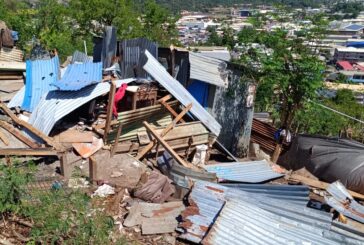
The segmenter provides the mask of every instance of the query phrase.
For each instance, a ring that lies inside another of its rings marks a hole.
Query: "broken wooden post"
[[[172,157],[176,159],[178,163],[182,164],[184,166],[189,168],[191,167],[190,164],[186,163],[168,144],[146,121],[143,122],[143,123],[146,128],[156,139],[169,153]]]
[[[32,148],[39,148],[40,146],[36,143],[34,142],[24,135],[18,130],[9,124],[4,121],[0,121],[0,127],[3,128],[13,135],[22,142],[28,146]]]
[[[157,101],[159,102],[175,117],[179,116],[178,115],[178,114],[167,102],[168,100],[172,98],[172,96],[170,95],[168,95],[164,97]],[[185,123],[185,122],[182,118],[180,121],[184,123]]]
[[[113,113],[113,109],[114,99],[116,91],[116,83],[113,81],[111,81],[110,91],[109,93],[107,110],[107,114],[105,128],[104,135],[103,139],[105,144],[106,144],[108,134],[110,130],[112,118]]]
[[[276,144],[274,152],[272,158],[272,162],[276,164],[280,155],[280,154],[282,150],[282,145],[280,144]]]
[[[185,108],[184,108],[182,112],[178,115],[176,117],[161,133],[160,136],[163,137],[171,130],[172,130],[179,121],[182,121],[183,116],[192,108],[192,103],[191,103]],[[143,148],[142,152],[141,152],[137,155],[136,159],[140,160],[142,158],[153,148],[156,142],[156,140],[152,141],[148,144],[148,145]]]
[[[28,123],[18,118],[6,105],[1,102],[0,103],[0,109],[2,109],[4,113],[8,115],[15,123],[27,129],[32,133],[36,135],[36,136],[40,138],[44,141],[49,145],[57,149],[58,150],[62,150],[63,148],[61,145],[55,142],[54,142],[52,138],[46,135],[42,132]]]
[[[111,150],[111,157],[115,154],[119,141],[119,139],[121,134],[122,128],[122,123],[120,122],[117,132],[115,139],[115,140],[114,144]]]
[[[97,162],[96,164],[96,159],[92,156],[90,156],[89,159],[89,177],[92,184],[96,184],[96,179],[95,181],[96,175],[96,168],[97,170],[96,166]]]

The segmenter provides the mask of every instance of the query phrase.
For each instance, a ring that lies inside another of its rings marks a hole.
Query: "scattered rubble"
[[[26,61],[26,70],[22,61],[5,58],[4,53],[0,52],[0,70],[26,71],[26,85],[19,87],[22,77],[10,73],[0,74],[1,92],[10,93],[18,91],[8,104],[0,102],[0,154],[8,162],[10,156],[43,157],[39,159],[55,159],[63,176],[61,181],[47,183],[46,189],[77,188],[89,193],[97,203],[113,217],[116,231],[128,239],[151,244],[176,244],[188,242],[205,244],[284,243],[363,243],[363,232],[339,221],[334,215],[323,208],[324,202],[308,205],[315,190],[324,193],[326,203],[342,215],[363,223],[363,206],[353,199],[364,200],[363,195],[346,189],[337,183],[331,185],[290,172],[271,162],[271,156],[276,150],[278,145],[274,138],[275,128],[256,119],[253,120],[251,141],[255,154],[250,158],[238,159],[218,141],[222,126],[186,89],[176,78],[187,74],[172,75],[158,61],[156,44],[144,39],[124,40],[119,48],[138,47],[139,52],[118,62],[122,53],[117,54],[116,30],[110,26],[106,31],[100,61],[78,51],[64,65],[61,70],[57,54],[47,59]],[[204,60],[203,56],[192,55],[194,73],[198,72],[197,58]],[[220,87],[228,87],[226,80],[214,79]],[[289,150],[289,142],[282,142],[282,154]],[[220,158],[213,159],[211,152],[216,153]],[[219,62],[214,60],[215,68]],[[333,196],[328,196],[325,189]]]

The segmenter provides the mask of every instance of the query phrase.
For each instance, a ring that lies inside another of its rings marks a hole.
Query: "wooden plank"
[[[9,140],[6,135],[2,132],[0,130],[0,140],[4,142],[3,143],[7,146],[8,146],[10,142],[9,141]]]
[[[178,115],[177,116],[160,134],[160,137],[164,137],[167,133],[175,127],[175,126],[192,107],[192,103],[191,103]],[[147,153],[153,148],[156,143],[156,140],[155,140],[151,142],[150,142],[136,158],[137,159],[139,160],[144,157],[146,153]]]
[[[114,81],[111,81],[111,85],[108,99],[107,114],[105,126],[104,136],[103,139],[106,144],[107,136],[110,130],[113,113],[113,109],[114,99],[116,91],[116,85]]]
[[[55,148],[60,151],[64,149],[63,148],[60,144],[55,143],[53,139],[34,127],[30,124],[18,118],[4,103],[0,102],[0,109],[2,109],[4,113],[5,113],[17,124],[21,126],[26,128],[38,137],[45,141],[47,144]]]
[[[178,115],[176,111],[167,103],[163,101],[160,101],[161,104],[175,117],[179,116]],[[184,123],[185,122],[182,118],[180,121]]]
[[[40,146],[35,142],[34,142],[30,139],[21,133],[20,131],[4,121],[0,121],[0,127],[4,128],[6,130],[13,135],[22,142],[28,146],[32,148],[39,148]]]
[[[300,175],[294,174],[293,174],[289,176],[289,180],[294,180],[292,181],[300,182],[304,184],[312,187],[326,190],[329,185],[330,184],[322,181],[321,181],[308,178]],[[364,195],[353,191],[348,190],[351,195],[355,198],[357,198],[363,200],[364,200]]]
[[[158,102],[162,103],[160,102],[166,102],[172,98],[172,95],[169,94],[165,96],[158,100]]]
[[[113,146],[111,150],[111,158],[114,155],[118,145],[120,136],[121,135],[122,127],[122,123],[120,123],[118,128],[116,136],[114,141],[115,141]]]
[[[51,148],[40,148],[36,149],[18,148],[9,148],[7,149],[0,149],[0,155],[5,156],[58,156],[58,152],[54,150]]]
[[[144,125],[147,129],[157,140],[171,155],[174,158],[181,164],[186,167],[190,168],[191,167],[190,164],[187,163],[178,155],[158,133],[156,133],[154,129],[145,121],[143,123]]]
[[[89,143],[93,141],[93,133],[89,131],[83,132],[82,132],[75,130],[67,130],[59,134],[59,142],[64,143]]]

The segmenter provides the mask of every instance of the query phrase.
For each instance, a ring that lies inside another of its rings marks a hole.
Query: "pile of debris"
[[[57,53],[48,59],[26,61],[26,83],[8,104],[0,103],[0,154],[9,160],[9,156],[38,156],[58,158],[62,176],[70,188],[91,187],[95,189],[93,197],[103,198],[112,196],[108,211],[119,227],[119,231],[130,239],[159,243],[174,244],[176,239],[205,244],[286,243],[347,243],[362,244],[364,233],[334,219],[333,213],[325,211],[322,204],[316,202],[309,204],[311,195],[310,188],[324,188],[304,179],[289,181],[283,179],[289,172],[266,160],[237,159],[217,141],[222,127],[187,90],[157,60],[155,45],[147,45],[149,41],[132,41],[119,43],[125,55],[121,57],[116,54],[117,41],[111,37],[115,34],[112,28],[106,30],[99,56],[90,57],[77,51],[61,69]],[[364,209],[354,198],[364,200],[363,195],[350,193],[338,182],[327,187],[328,193],[324,193],[326,202],[338,212],[351,219],[363,223]],[[263,133],[259,124],[253,130],[260,131],[262,135],[254,134],[255,142],[264,141],[264,133],[270,133],[269,128]],[[128,67],[128,75],[134,69],[135,77],[126,78],[119,67]],[[73,176],[75,169],[79,169],[86,178]],[[138,49],[128,49],[128,45],[137,45]],[[128,62],[136,58],[133,68]],[[264,146],[272,150],[271,141]]]
[[[0,28],[1,32],[0,39],[0,101],[9,101],[15,94],[24,84],[24,78],[23,73],[25,70],[25,64],[23,61],[23,53],[21,50],[17,49],[15,45],[18,39],[18,33],[8,28],[5,22],[0,21]]]

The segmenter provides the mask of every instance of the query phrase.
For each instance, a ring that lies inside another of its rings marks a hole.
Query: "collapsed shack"
[[[159,242],[157,234],[169,234],[169,244],[174,244],[177,237],[182,241],[206,244],[225,243],[229,244],[256,243],[308,243],[319,242],[329,244],[345,242],[359,244],[363,242],[363,233],[346,224],[338,222],[331,212],[327,212],[319,205],[307,206],[311,194],[307,185],[290,185],[281,178],[287,173],[268,160],[254,161],[250,159],[237,159],[217,141],[222,131],[225,135],[221,138],[225,142],[229,141],[227,134],[237,128],[237,119],[252,117],[252,109],[247,100],[231,99],[235,103],[243,103],[248,115],[240,111],[227,119],[234,120],[234,126],[230,129],[228,120],[224,121],[222,126],[176,78],[184,79],[173,66],[169,70],[158,61],[157,46],[145,39],[116,42],[114,28],[108,28],[104,38],[96,48],[102,49],[94,53],[93,61],[83,53],[76,52],[63,71],[59,70],[58,56],[40,61],[28,61],[27,66],[27,83],[7,105],[1,102],[0,140],[2,156],[45,156],[58,157],[63,181],[68,182],[67,187],[57,184],[57,188],[79,188],[91,186],[94,197],[106,198],[110,205],[108,209],[119,229],[133,238],[148,242],[152,241]],[[253,124],[253,143],[269,142],[261,146],[274,150],[273,129],[260,127]],[[356,214],[345,210],[339,212],[347,217],[361,221],[362,209],[353,199],[364,200],[362,196],[350,193],[350,199]],[[341,196],[331,187],[332,196],[325,196],[338,211],[343,209],[339,204]],[[187,58],[185,52],[180,59],[169,59],[169,54],[165,55],[167,63],[180,63],[180,70],[187,69],[183,60]],[[237,132],[245,142],[250,134],[250,126],[246,125]],[[120,60],[114,60],[118,47],[124,52]],[[223,117],[232,107],[227,110],[221,110],[218,117]],[[200,74],[194,70],[195,79],[202,79]],[[231,145],[236,145],[238,141],[234,134]],[[201,61],[205,57],[193,57]],[[219,88],[220,93],[229,93]]]

